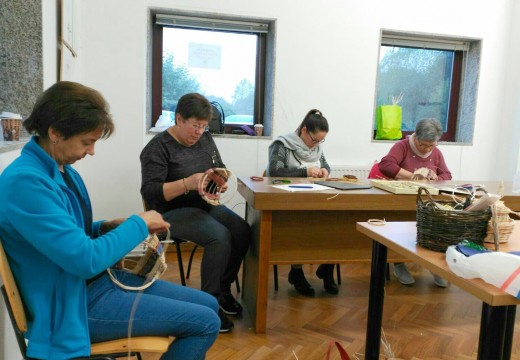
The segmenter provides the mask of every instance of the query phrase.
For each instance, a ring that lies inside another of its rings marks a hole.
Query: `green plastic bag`
[[[384,105],[376,107],[376,131],[375,140],[395,140],[402,138],[401,124],[402,126],[402,110],[401,106],[395,105]]]

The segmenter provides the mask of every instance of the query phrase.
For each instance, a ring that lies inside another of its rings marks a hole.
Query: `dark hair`
[[[298,135],[301,135],[301,129],[305,126],[309,133],[315,133],[318,131],[323,131],[328,133],[329,129],[328,123],[326,118],[322,115],[321,111],[315,109],[311,109],[306,115],[297,130]]]
[[[196,93],[189,93],[184,95],[179,99],[175,112],[176,116],[178,113],[182,118],[187,119],[193,117],[199,120],[205,120],[209,121],[212,116],[212,108],[210,103],[205,97],[200,94]]]
[[[59,132],[65,139],[78,134],[90,132],[103,127],[102,138],[107,138],[114,132],[114,125],[109,110],[109,105],[98,91],[78,83],[65,81],[61,81],[54,84],[41,94],[34,105],[31,115],[22,123],[29,133],[38,135],[42,138],[48,138],[48,129],[52,128]]]
[[[442,127],[440,123],[437,119],[425,118],[427,119],[422,119],[418,122],[417,122],[415,131],[416,137],[419,141],[425,141],[434,142],[438,141],[441,137],[443,133]]]

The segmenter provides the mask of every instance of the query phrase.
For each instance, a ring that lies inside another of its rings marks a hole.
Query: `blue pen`
[[[298,185],[289,185],[290,188],[303,188],[312,189],[313,187],[314,186]]]

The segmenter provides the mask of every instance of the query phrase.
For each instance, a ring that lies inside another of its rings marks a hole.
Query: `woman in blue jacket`
[[[131,251],[149,234],[167,230],[169,226],[156,211],[150,211],[111,221],[93,221],[91,203],[83,181],[71,165],[87,155],[93,155],[96,140],[110,136],[114,128],[107,104],[99,92],[77,83],[59,81],[40,96],[30,116],[24,122],[24,126],[33,136],[23,149],[20,156],[4,170],[0,177],[0,235],[27,310],[29,329],[25,335],[28,340],[27,355],[32,358],[45,359],[67,359],[89,355],[90,343],[126,337],[131,326],[131,336],[174,336],[175,340],[161,359],[204,359],[206,352],[216,339],[220,326],[217,301],[211,296],[198,290],[159,280],[141,293],[134,291],[124,291],[110,280],[105,270]],[[120,270],[118,276],[126,285],[142,285],[143,279]]]

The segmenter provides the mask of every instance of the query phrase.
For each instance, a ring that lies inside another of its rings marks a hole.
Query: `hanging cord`
[[[453,188],[450,195],[452,200],[456,203],[454,210],[460,208],[461,210],[468,206],[474,200],[475,196],[475,188],[472,187],[471,190],[466,187],[460,186],[456,186],[458,187]],[[456,195],[456,193],[464,193],[468,195],[462,199],[461,197]]]
[[[155,233],[154,235],[150,235],[143,241],[144,249],[143,254],[136,260],[131,260],[126,257],[121,261],[120,269],[142,277],[145,279],[143,285],[139,286],[128,286],[120,282],[112,272],[111,268],[106,269],[111,280],[120,287],[125,290],[132,290],[137,291],[146,289],[150,286],[159,278],[163,275],[167,268],[165,257],[165,252],[171,240],[160,241]],[[136,264],[132,267],[125,267],[126,262]],[[168,232],[168,239],[169,237],[169,230]]]

